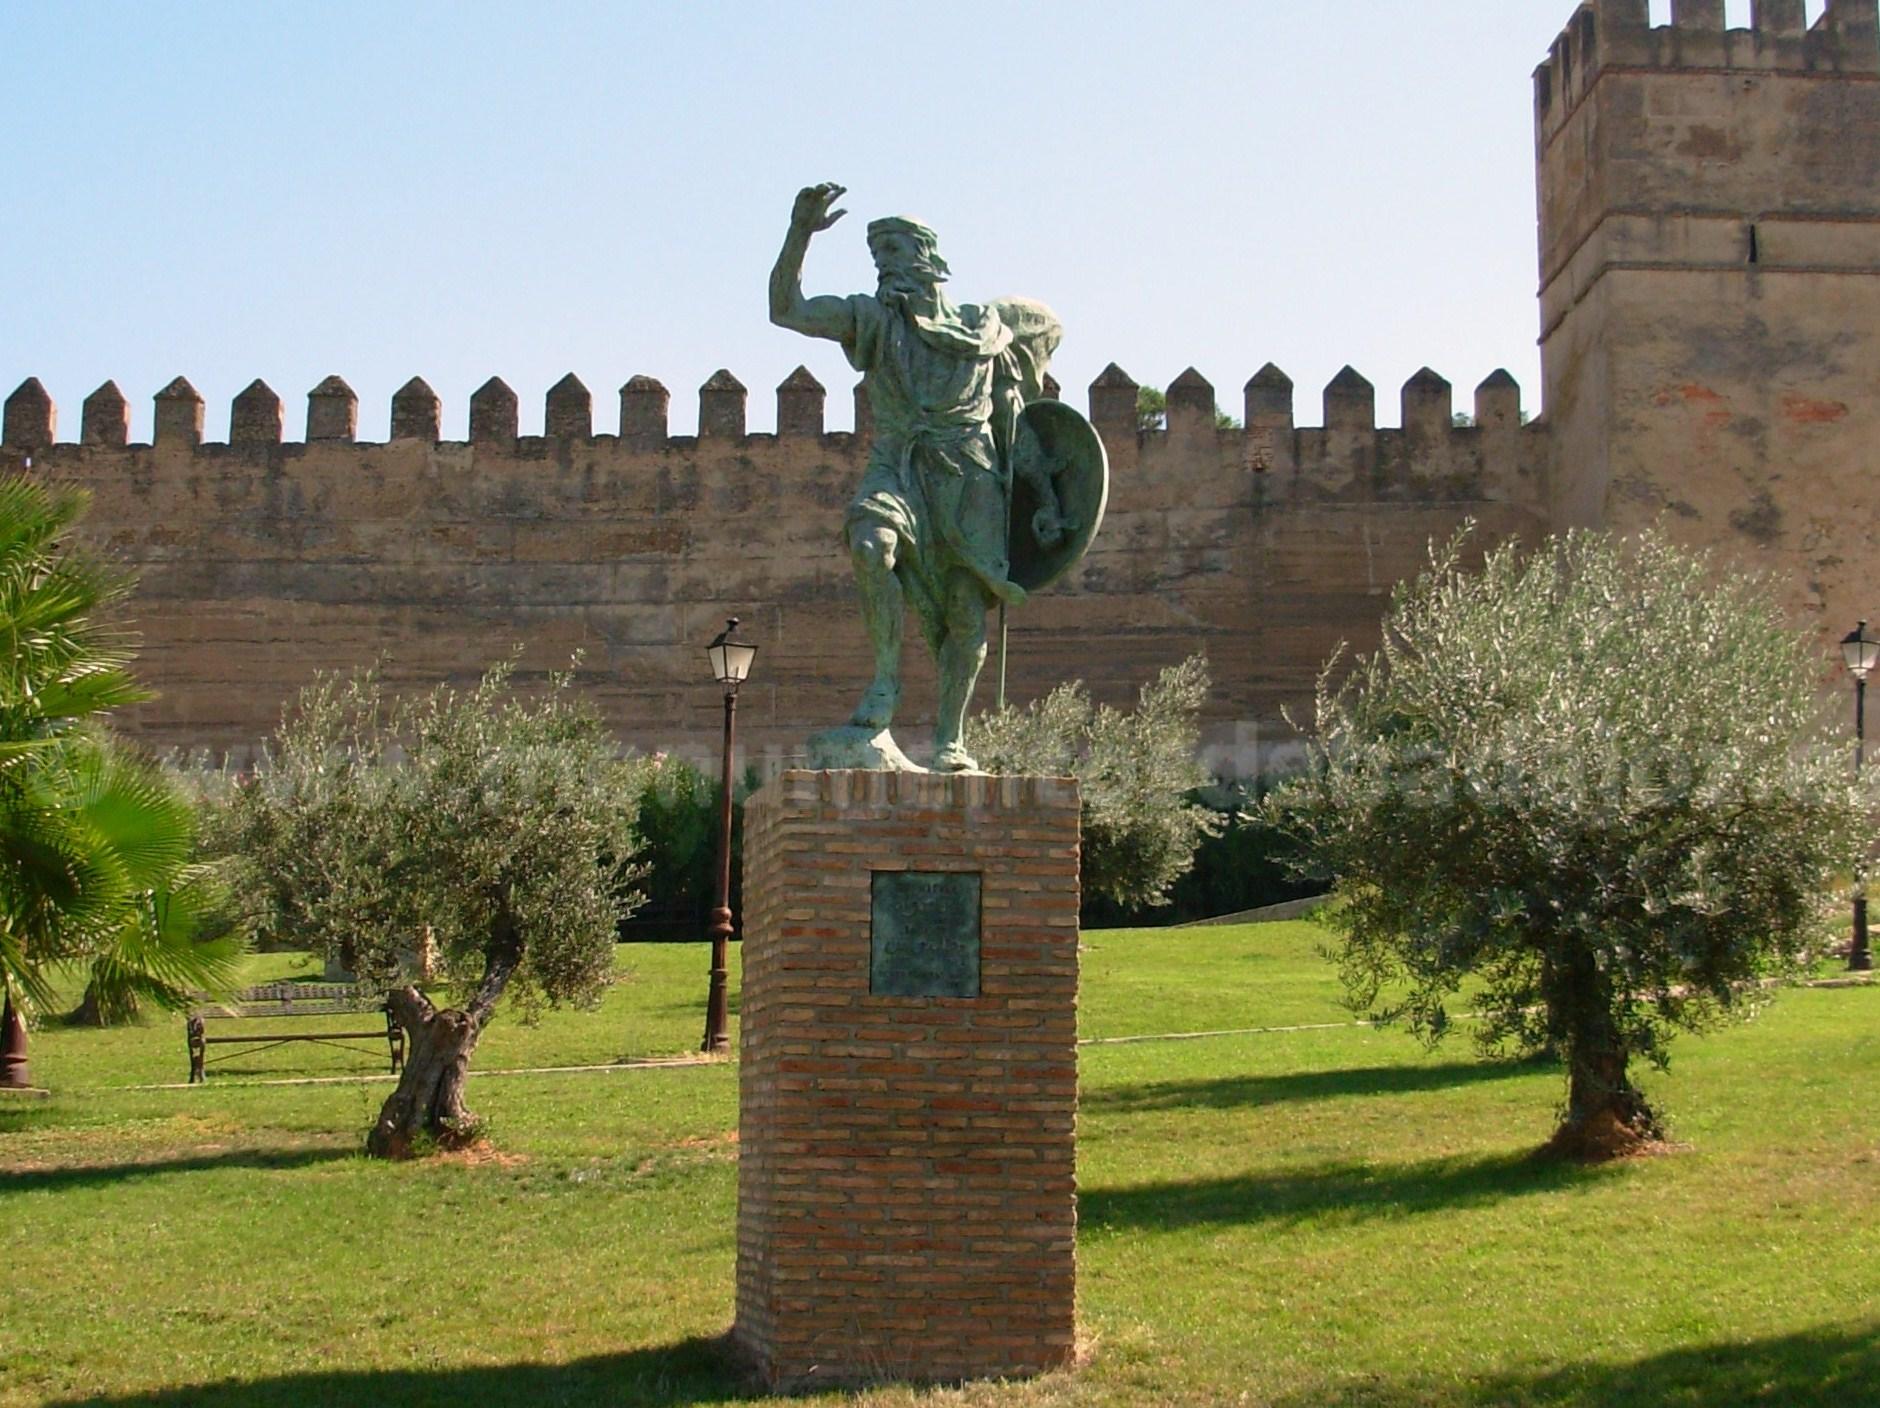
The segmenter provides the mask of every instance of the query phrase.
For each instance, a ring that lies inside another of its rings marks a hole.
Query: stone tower
[[[1662,517],[1680,540],[1711,546],[1779,574],[1791,605],[1816,614],[1830,633],[1880,605],[1880,71],[1877,0],[1833,0],[1811,27],[1802,0],[1755,0],[1752,29],[1725,29],[1724,0],[1672,0],[1673,24],[1652,28],[1646,0],[1586,0],[1535,75],[1543,363],[1553,523],[1634,528]]]

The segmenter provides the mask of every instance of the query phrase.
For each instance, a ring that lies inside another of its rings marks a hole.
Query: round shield
[[[1079,562],[1100,528],[1107,501],[1109,463],[1102,441],[1086,417],[1058,400],[1039,399],[1023,407],[1017,456],[1034,454],[1023,442],[1028,434],[1036,439],[1035,464],[1048,476],[1057,500],[1057,515],[1040,514],[1048,505],[1028,474],[1014,474],[1009,536],[1010,579],[1032,593],[1057,582]]]

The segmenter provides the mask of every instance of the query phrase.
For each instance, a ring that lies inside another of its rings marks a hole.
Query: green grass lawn
[[[1671,1073],[1647,1077],[1685,1152],[1585,1171],[1531,1162],[1562,1093],[1556,1070],[1479,1059],[1463,1044],[1425,1055],[1407,1036],[1355,1026],[1084,1048],[1080,1126],[1080,1319],[1092,1356],[1083,1370],[1023,1384],[876,1390],[854,1400],[873,1405],[1221,1404],[1779,1406],[1880,1405],[1880,988],[1789,992],[1757,1023],[1679,1045]],[[180,1019],[122,1032],[35,1032],[34,1068],[52,1100],[0,1103],[0,1403],[203,1405],[719,1404],[748,1397],[713,1352],[732,1310],[736,1068],[728,1063],[472,1079],[470,1101],[490,1121],[497,1157],[384,1166],[356,1153],[386,1084],[263,1085],[263,1076],[372,1069],[372,1058],[272,1052],[194,1089],[127,1089],[185,1073]],[[1349,1021],[1309,925],[1088,934],[1081,1019],[1086,1037]],[[624,949],[624,973],[599,1012],[493,1027],[477,1058],[483,1069],[604,1063],[691,1050],[702,1020],[703,948]]]

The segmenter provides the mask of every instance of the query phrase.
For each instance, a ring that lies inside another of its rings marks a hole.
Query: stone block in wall
[[[196,446],[202,443],[204,420],[204,400],[186,378],[178,376],[154,397],[153,444]]]
[[[670,393],[658,380],[646,375],[634,375],[620,389],[620,416],[619,435],[622,440],[639,443],[664,441],[668,434]]]
[[[799,365],[777,388],[777,430],[780,435],[821,435],[824,427],[825,389],[806,367]]]
[[[551,387],[545,398],[544,434],[551,439],[587,439],[592,437],[592,394],[574,373],[570,372]]]
[[[747,389],[727,369],[719,369],[700,387],[698,432],[702,436],[742,437],[746,432]]]
[[[1249,428],[1292,428],[1294,420],[1294,384],[1291,378],[1270,361],[1250,378],[1244,388],[1244,423]]]
[[[1173,433],[1212,433],[1215,428],[1216,399],[1213,385],[1192,366],[1185,369],[1170,385],[1166,393],[1167,428]]]
[[[1477,425],[1485,431],[1502,431],[1518,428],[1521,422],[1521,394],[1519,385],[1506,369],[1496,369],[1475,390],[1474,417]]]
[[[357,396],[341,377],[334,375],[326,378],[308,394],[306,438],[309,442],[324,441],[351,442],[356,438],[357,422]]]
[[[1424,366],[1407,381],[1401,391],[1401,426],[1407,438],[1424,445],[1438,443],[1447,436],[1453,425],[1453,390],[1451,383],[1429,368]]]
[[[230,445],[268,445],[281,443],[284,431],[284,412],[281,398],[261,379],[257,378],[233,400],[230,415],[229,440]]]
[[[1113,361],[1105,367],[1089,388],[1089,419],[1097,429],[1133,434],[1137,425],[1137,407],[1138,384]]]
[[[81,444],[103,447],[124,447],[129,441],[129,408],[127,400],[114,380],[107,380],[85,399],[82,407]]]
[[[498,446],[514,446],[519,434],[519,405],[516,393],[499,377],[493,376],[472,395],[469,406],[469,440],[474,443]]]
[[[49,394],[37,377],[28,377],[5,400],[3,418],[0,422],[0,440],[7,448],[31,452],[49,447],[56,440],[56,408]]]
[[[391,401],[390,439],[416,439],[434,444],[441,439],[441,400],[423,378],[414,376],[395,393]]]
[[[1076,1026],[1079,800],[1071,780],[957,775],[786,771],[746,804],[736,1344],[777,1388],[884,1378],[929,1381],[1032,1374],[1068,1365],[1074,1359]]]

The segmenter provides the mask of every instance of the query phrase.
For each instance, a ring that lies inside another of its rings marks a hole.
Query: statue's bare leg
[[[851,723],[873,729],[886,729],[891,723],[901,693],[900,670],[905,605],[903,591],[895,572],[898,537],[891,527],[863,522],[851,525],[850,548],[864,622],[875,658],[875,675],[853,714]]]
[[[987,593],[978,579],[964,570],[952,573],[945,610],[944,634],[938,648],[939,708],[936,724],[934,771],[978,771],[978,765],[964,747],[965,719],[973,691],[987,655]]]

